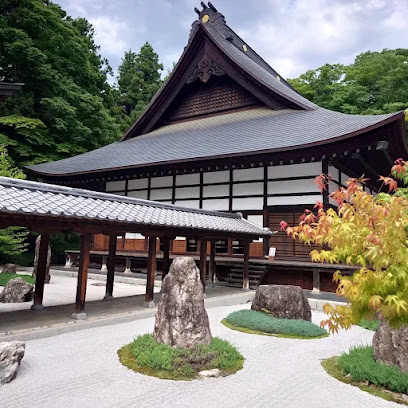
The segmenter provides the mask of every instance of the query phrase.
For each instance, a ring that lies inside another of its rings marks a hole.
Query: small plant
[[[223,376],[234,373],[242,368],[244,359],[240,353],[230,344],[226,341],[217,338],[213,338],[212,342],[209,346],[203,345],[198,345],[192,348],[178,349],[162,343],[156,342],[151,334],[147,334],[136,337],[133,342],[128,345],[121,348],[118,352],[119,357],[122,364],[133,370],[144,374],[158,377],[163,379],[182,380],[189,380],[197,378],[199,371],[218,368]]]
[[[226,326],[234,329],[251,333],[277,335],[282,337],[303,338],[313,338],[326,337],[328,334],[326,330],[308,321],[302,320],[276,318],[268,314],[261,311],[243,309],[229,314],[223,322]]]

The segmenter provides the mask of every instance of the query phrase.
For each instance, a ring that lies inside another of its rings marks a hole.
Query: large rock
[[[14,341],[10,342],[0,342],[0,385],[7,383],[11,381],[16,377],[19,366],[21,361],[24,356],[25,350],[25,343],[21,341]]]
[[[38,269],[39,251],[41,239],[41,235],[39,235],[36,240],[35,249],[34,267],[32,275],[32,277],[36,277],[37,271]],[[50,274],[49,274],[51,259],[51,248],[49,244],[48,246],[47,259],[46,268],[45,283],[49,283],[51,278]]]
[[[2,273],[7,273],[16,274],[17,270],[17,266],[16,264],[8,263],[9,264],[5,264],[2,270]]]
[[[275,318],[299,319],[311,321],[311,309],[306,296],[301,287],[289,285],[262,285],[258,287],[252,303],[251,309],[259,311],[266,308]]]
[[[391,329],[389,325],[382,319],[373,337],[373,353],[376,360],[385,364],[398,366],[403,372],[408,372],[408,326],[395,330]]]
[[[16,278],[10,280],[0,294],[0,303],[21,303],[31,301],[33,298],[34,289],[34,285],[26,282],[21,278]]]
[[[199,271],[193,258],[189,257],[176,257],[172,263],[169,272],[163,281],[162,286],[162,294],[155,320],[154,336],[155,340],[178,348],[190,348],[198,344],[210,345],[212,339],[208,316],[204,306],[204,293]]]

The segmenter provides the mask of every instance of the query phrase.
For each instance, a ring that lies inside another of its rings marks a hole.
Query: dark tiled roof
[[[209,158],[227,155],[240,155],[260,151],[281,151],[303,147],[307,145],[330,143],[336,139],[374,125],[380,125],[384,121],[395,116],[396,118],[401,114],[369,115],[349,115],[320,108],[312,110],[281,110],[275,111],[268,108],[259,108],[178,123],[161,127],[145,135],[109,145],[87,153],[59,161],[32,166],[28,167],[36,173],[45,174],[64,175],[100,171],[123,167],[144,166],[175,161],[185,161],[201,158]]]
[[[37,217],[46,216],[52,216],[58,218],[89,221],[109,221],[122,223],[156,227],[162,227],[187,230],[192,233],[196,231],[206,231],[221,234],[231,235],[236,234],[254,237],[269,236],[269,232],[249,222],[236,214],[190,209],[177,206],[150,201],[104,193],[92,192],[87,190],[64,187],[36,182],[0,177],[0,215],[11,214],[33,215]]]

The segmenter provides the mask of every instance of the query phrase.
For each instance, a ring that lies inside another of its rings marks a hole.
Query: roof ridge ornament
[[[202,9],[201,12],[198,8],[194,8],[194,10],[198,15],[198,19],[193,23],[191,28],[189,42],[193,36],[195,32],[201,24],[205,25],[210,24],[225,38],[229,41],[233,41],[233,37],[228,29],[226,23],[225,16],[218,11],[210,1],[207,6],[204,2],[201,2]]]
[[[204,54],[197,66],[186,82],[188,84],[193,82],[198,79],[205,83],[210,79],[211,75],[221,76],[226,73],[206,54]]]

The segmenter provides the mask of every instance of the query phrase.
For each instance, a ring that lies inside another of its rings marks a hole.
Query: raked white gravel
[[[338,381],[327,374],[321,366],[321,360],[348,350],[350,346],[358,344],[370,344],[373,333],[357,326],[325,339],[309,340],[286,339],[246,334],[231,330],[221,325],[220,320],[233,311],[248,306],[236,305],[208,309],[213,335],[222,337],[235,345],[245,357],[244,368],[234,375],[223,378],[213,378],[188,382],[176,382],[149,377],[131,371],[121,365],[116,353],[121,346],[130,342],[135,335],[153,331],[154,318],[116,325],[94,328],[27,342],[25,355],[16,380],[0,388],[0,408],[84,408],[179,407],[244,408],[271,407],[296,408],[333,408],[396,407],[400,406],[376,397]],[[319,312],[313,312],[313,321],[317,323],[325,316]]]

